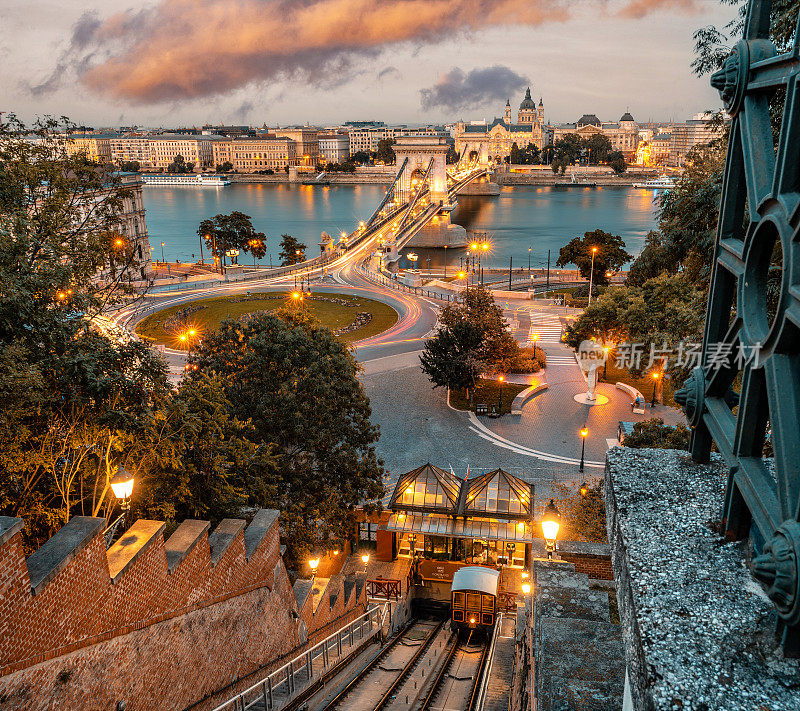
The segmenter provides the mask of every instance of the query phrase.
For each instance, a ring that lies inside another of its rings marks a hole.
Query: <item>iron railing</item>
[[[267,711],[275,711],[290,702],[317,677],[322,676],[345,657],[345,653],[365,644],[385,626],[389,607],[388,603],[373,607],[339,630],[295,657],[287,663],[215,708],[214,711],[245,711],[258,708]]]

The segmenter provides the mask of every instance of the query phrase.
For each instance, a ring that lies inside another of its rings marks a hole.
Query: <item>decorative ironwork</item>
[[[754,575],[768,586],[768,594],[776,607],[785,653],[800,655],[800,464],[800,26],[791,50],[779,56],[769,37],[771,1],[750,0],[743,39],[736,45],[721,70],[712,77],[711,84],[718,89],[732,117],[703,347],[703,362],[675,398],[684,406],[693,428],[691,452],[695,461],[708,461],[713,439],[730,467],[724,513],[726,533],[732,538],[746,537],[753,526],[765,542],[762,554],[754,562]],[[776,244],[781,247],[783,257],[781,286],[775,315],[770,319],[766,303],[768,273]],[[774,149],[769,106],[780,88],[786,93],[777,154]],[[774,447],[774,470],[762,455],[768,430]],[[731,389],[740,374],[741,383],[739,396]]]

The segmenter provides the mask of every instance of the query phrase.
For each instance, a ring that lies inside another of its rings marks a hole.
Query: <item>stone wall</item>
[[[166,542],[163,522],[138,520],[107,551],[102,533],[104,519],[76,516],[26,560],[21,543],[22,520],[0,517],[0,709],[113,709],[123,702],[127,711],[143,709],[183,709],[284,656],[300,649],[305,641],[305,630],[321,629],[362,608],[359,590],[315,611],[299,609],[280,553],[278,511],[260,510],[250,523],[226,518],[212,532],[207,521],[184,521]]]
[[[772,604],[748,571],[747,544],[727,542],[718,532],[728,472],[718,454],[709,466],[694,464],[686,451],[616,448],[607,452],[605,480],[607,520],[633,710],[668,711],[675,709],[742,711],[795,711],[800,708],[800,661],[783,658],[775,636],[775,614]]]

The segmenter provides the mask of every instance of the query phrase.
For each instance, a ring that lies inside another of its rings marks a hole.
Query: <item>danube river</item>
[[[196,233],[200,221],[217,214],[238,210],[250,216],[256,229],[267,234],[267,254],[262,264],[277,263],[281,234],[288,233],[307,245],[309,255],[316,254],[321,231],[334,235],[354,229],[360,221],[368,218],[384,194],[385,187],[378,185],[358,185],[319,187],[279,184],[235,184],[224,188],[206,188],[145,186],[143,190],[147,224],[154,258],[161,259],[161,241],[166,260],[194,261],[200,257],[200,241]],[[631,253],[638,254],[648,231],[655,226],[653,191],[611,187],[561,189],[544,186],[506,186],[497,197],[461,197],[451,219],[471,231],[487,233],[493,245],[488,266],[507,267],[512,256],[516,267],[527,266],[530,248],[531,266],[544,266],[550,249],[553,264],[561,247],[574,237],[596,228],[621,235]],[[463,250],[448,250],[448,264],[456,265]],[[442,254],[435,252],[420,255],[423,261],[432,256],[432,265],[441,264]]]

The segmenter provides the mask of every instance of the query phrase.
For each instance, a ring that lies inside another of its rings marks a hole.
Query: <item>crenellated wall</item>
[[[309,605],[300,611],[280,553],[278,511],[261,509],[248,525],[242,520],[224,519],[212,532],[207,521],[185,520],[166,541],[163,522],[139,520],[107,551],[102,534],[104,519],[76,516],[26,560],[21,545],[22,520],[0,516],[0,709],[117,709],[184,709],[302,647],[308,630],[315,630],[358,605],[358,594],[319,608],[320,620]]]

